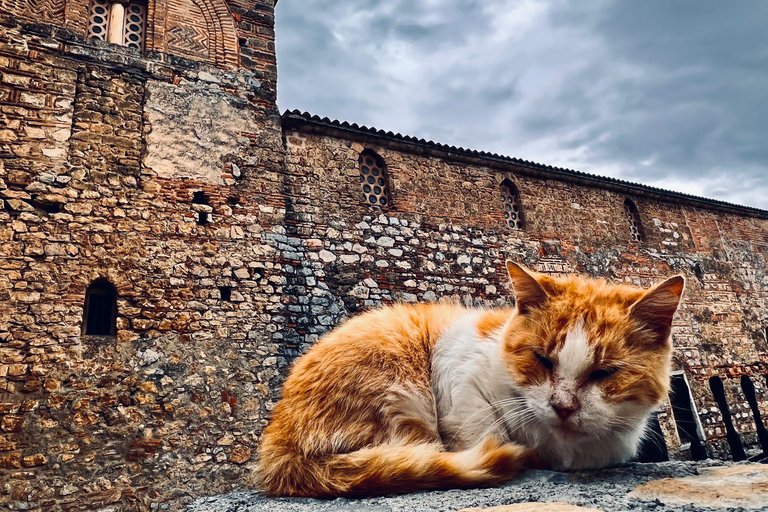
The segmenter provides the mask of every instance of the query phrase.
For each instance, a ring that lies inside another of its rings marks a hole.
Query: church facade
[[[506,257],[548,274],[581,273],[645,287],[672,274],[686,274],[688,287],[674,326],[674,392],[653,423],[658,458],[737,458],[768,456],[768,239],[768,212],[506,157],[458,148],[293,111],[280,115],[276,102],[277,72],[274,44],[275,0],[0,0],[0,482],[0,505],[17,511],[163,510],[196,496],[247,488],[260,437],[291,361],[343,318],[386,303],[456,300],[485,307],[509,303],[511,297],[503,266]]]

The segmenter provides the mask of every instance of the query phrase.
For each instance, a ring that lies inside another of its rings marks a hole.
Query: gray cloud
[[[768,209],[768,101],[768,37],[762,25],[768,17],[768,3],[760,2],[574,0],[287,0],[278,5],[279,106],[297,108],[321,115],[467,147],[480,149]]]

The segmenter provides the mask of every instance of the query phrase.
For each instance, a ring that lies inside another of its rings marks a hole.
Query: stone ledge
[[[616,512],[629,510],[663,512],[706,512],[716,510],[768,510],[768,464],[725,464],[710,460],[702,463],[672,462],[653,464],[631,464],[615,468],[591,472],[563,473],[547,471],[533,471],[504,487],[493,489],[454,490],[359,500],[340,499],[329,501],[302,499],[267,499],[254,492],[244,492],[198,499],[186,508],[184,512],[276,512],[364,511],[387,512],[426,511],[432,510],[474,512],[548,512]]]

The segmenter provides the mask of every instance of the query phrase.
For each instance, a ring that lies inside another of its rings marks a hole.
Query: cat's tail
[[[524,469],[536,464],[536,458],[529,450],[518,445],[501,443],[494,438],[488,438],[474,448],[460,452],[445,452],[440,444],[418,444],[404,445],[388,444],[362,449],[351,453],[308,456],[286,446],[262,446],[257,478],[260,487],[268,496],[285,496],[321,498],[356,497],[404,493],[422,490],[495,486],[511,479]]]

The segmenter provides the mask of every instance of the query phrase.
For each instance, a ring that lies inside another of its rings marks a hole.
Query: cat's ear
[[[685,285],[685,279],[681,276],[675,276],[657,285],[648,291],[644,296],[630,307],[630,316],[657,334],[665,342],[669,336],[674,315],[678,308]]]
[[[507,259],[506,265],[513,287],[516,300],[516,305],[519,313],[524,314],[534,308],[542,306],[548,297],[547,293],[530,273],[521,266]]]

